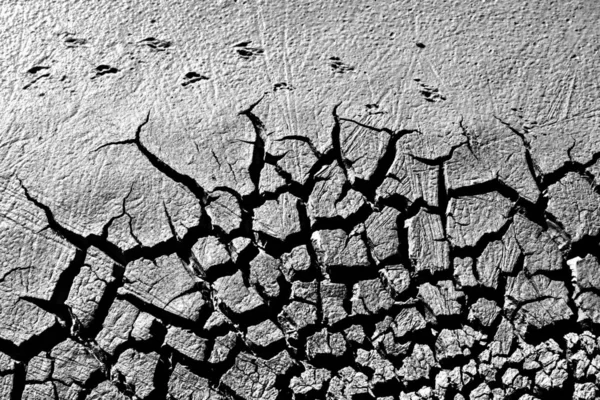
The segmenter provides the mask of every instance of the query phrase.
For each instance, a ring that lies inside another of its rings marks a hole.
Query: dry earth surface
[[[593,1],[208,1],[4,1],[0,5],[0,105],[0,399],[168,399],[187,400],[226,399],[454,399],[597,399],[600,395],[600,81],[600,7]]]

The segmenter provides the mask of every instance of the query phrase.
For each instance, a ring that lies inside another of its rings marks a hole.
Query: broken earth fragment
[[[265,304],[254,288],[245,286],[242,275],[240,270],[233,275],[220,278],[215,281],[214,286],[216,293],[216,297],[230,310],[235,313],[240,315],[257,310]]]
[[[448,204],[448,208],[446,212],[448,223],[447,229],[449,241],[455,246],[460,247],[472,247],[476,245],[484,235],[496,232],[507,222],[512,205],[510,201],[497,192],[493,192],[474,196],[456,198],[452,198]]]
[[[132,296],[143,302],[165,310],[180,317],[194,321],[198,320],[201,313],[205,308],[206,303],[196,281],[192,276],[190,271],[184,266],[184,262],[177,255],[161,256],[157,260],[141,259],[137,260],[127,266],[125,273],[125,285],[119,289],[119,294]]]
[[[450,268],[449,249],[449,245],[445,237],[443,226],[440,216],[421,210],[417,215],[405,221],[405,227],[408,228],[408,244],[409,256],[417,271],[427,271],[433,274]]]
[[[253,225],[255,231],[277,239],[284,242],[290,236],[300,232],[300,222],[297,207],[298,199],[290,194],[286,193],[281,195],[275,200],[268,200],[261,206],[254,211]]]
[[[112,368],[111,375],[119,375],[124,377],[125,383],[134,389],[134,394],[141,399],[145,399],[152,393],[155,388],[154,383],[154,374],[159,361],[159,356],[156,352],[146,353],[142,353],[132,349],[128,349],[120,355],[117,362]]]

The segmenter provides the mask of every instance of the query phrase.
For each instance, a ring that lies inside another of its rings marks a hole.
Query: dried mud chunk
[[[315,304],[317,303],[319,295],[318,296],[319,288],[319,281],[314,280],[309,282],[296,281],[292,283],[292,292],[290,296],[291,299],[300,300]]]
[[[366,203],[364,196],[359,192],[353,189],[349,189],[343,198],[339,199],[335,204],[336,212],[336,218],[344,220],[348,218],[360,210]]]
[[[506,394],[510,395],[516,391],[523,389],[528,389],[531,384],[531,380],[526,376],[522,375],[518,369],[514,368],[508,368],[503,374],[501,379],[502,383],[506,388]]]
[[[242,214],[240,206],[235,197],[231,194],[227,192],[217,190],[210,194],[213,198],[206,207],[206,211],[211,219],[213,225],[220,227],[227,234],[240,227]]]
[[[325,383],[329,381],[331,377],[331,373],[329,370],[320,368],[314,368],[307,366],[306,370],[301,373],[299,377],[293,377],[290,382],[290,388],[295,395],[302,395],[315,394],[320,391],[321,391]]]
[[[4,375],[0,376],[0,394],[1,398],[6,399],[10,399],[10,397],[13,391],[13,383],[14,379],[11,373],[8,375]]]
[[[225,245],[215,236],[207,236],[199,239],[192,247],[192,252],[203,270],[208,273],[212,274],[221,267],[230,262],[230,256]]]
[[[42,352],[30,359],[27,364],[26,377],[26,381],[29,382],[37,381],[39,382],[48,380],[51,376],[53,367],[53,361],[46,352]]]
[[[595,256],[588,254],[583,259],[579,257],[576,258],[567,262],[571,268],[574,282],[580,289],[600,289],[600,264]]]
[[[315,177],[318,179],[309,197],[307,204],[307,212],[312,222],[318,219],[325,218],[332,218],[338,215],[336,204],[340,201],[343,194],[343,189],[346,179],[341,168],[335,163],[326,167],[317,173]]]
[[[535,348],[536,356],[536,360],[541,368],[536,374],[534,382],[536,386],[544,391],[561,388],[569,377],[568,368],[566,359],[562,358],[562,350],[555,341],[550,340],[539,345]]]
[[[214,342],[213,348],[208,362],[212,364],[216,364],[224,362],[228,359],[232,351],[235,347],[237,343],[238,339],[238,334],[235,332],[230,332],[225,335],[217,337]]]
[[[75,383],[84,386],[94,372],[98,371],[102,365],[91,351],[82,345],[68,338],[54,347],[50,352],[50,358],[54,359],[52,378],[68,385]]]
[[[258,347],[265,348],[282,341],[284,338],[283,332],[279,328],[272,320],[266,320],[258,324],[248,327],[246,338],[250,342]]]
[[[564,282],[552,280],[543,275],[535,275],[528,279],[524,272],[520,272],[516,277],[508,277],[505,295],[506,301],[505,309],[515,313],[514,318],[528,329],[532,327],[539,329],[552,325],[558,322],[569,320],[572,317],[573,313],[568,304],[569,298],[569,294]]]
[[[411,204],[422,199],[427,204],[431,206],[438,206],[438,189],[439,167],[432,165],[427,165],[404,153],[403,144],[399,140],[396,146],[396,155],[392,164],[387,172],[386,177],[382,183],[377,189],[376,194],[376,199],[384,199],[393,197],[398,195],[407,199]]]
[[[398,375],[401,380],[408,381],[417,381],[421,379],[429,379],[431,371],[434,368],[438,365],[434,357],[433,351],[431,350],[429,346],[422,344],[415,344],[411,354],[403,360],[401,368],[398,371]]]
[[[281,241],[285,241],[290,235],[298,234],[301,230],[299,216],[297,206],[299,199],[288,193],[280,194],[276,200],[268,200],[258,208],[254,209],[253,226],[254,231],[268,235]]]
[[[353,343],[360,345],[364,344],[366,339],[367,339],[365,334],[364,329],[361,325],[352,325],[344,330],[344,334],[347,341]]]
[[[297,331],[317,323],[317,307],[314,305],[308,304],[304,302],[292,301],[291,303],[284,306],[282,311],[279,315],[278,320],[282,326],[293,325],[285,330],[287,334],[290,331]]]
[[[416,400],[433,399],[433,389],[428,387],[423,387],[416,392],[401,392],[399,399],[402,400]],[[464,397],[458,393],[453,400],[464,400]]]
[[[547,211],[556,217],[570,237],[572,241],[576,242],[587,236],[597,236],[600,231],[600,195],[596,192],[591,184],[582,176],[576,173],[570,172],[565,175],[560,181],[555,184],[550,186],[547,191],[548,200]]]
[[[409,271],[405,268],[399,265],[391,265],[393,266],[388,266],[380,272],[386,283],[388,288],[391,292],[393,296],[397,297],[404,293],[409,288],[411,280]]]
[[[471,349],[475,343],[477,341],[481,340],[483,336],[478,332],[467,326],[462,329],[451,330],[447,329],[443,329],[438,336],[435,343],[436,349],[436,359],[441,362],[462,356],[468,358],[471,354]]]
[[[261,171],[258,188],[260,193],[273,193],[278,192],[283,190],[287,184],[286,180],[283,178],[274,165],[266,163]]]
[[[261,250],[258,255],[250,262],[250,282],[257,287],[265,295],[270,298],[275,298],[280,296],[280,287],[278,281],[282,274],[280,273],[281,261],[272,257]]]
[[[279,392],[275,385],[278,374],[285,374],[289,368],[291,360],[286,352],[282,352],[271,359],[265,360],[246,353],[239,353],[235,360],[235,364],[221,377],[221,384],[233,391],[236,395],[245,400],[274,400],[278,397]]]
[[[390,207],[385,207],[379,212],[372,213],[364,223],[371,248],[371,253],[376,260],[381,261],[385,260],[397,254],[399,247],[398,220],[400,212]]]
[[[470,257],[466,257],[462,258],[458,257],[454,259],[454,272],[453,274],[460,288],[461,287],[473,287],[477,286],[477,280],[475,277],[473,269],[474,265],[474,260]]]
[[[10,372],[14,370],[14,361],[7,355],[1,352],[0,353],[0,373]]]
[[[573,400],[592,400],[597,398],[598,389],[594,383],[588,382],[583,383],[575,383],[574,385]]]
[[[394,321],[391,315],[387,315],[382,319],[380,320],[375,323],[375,328],[371,336],[372,339],[375,339],[386,333],[390,331],[392,327]]]
[[[134,261],[125,268],[125,285],[118,290],[120,295],[131,295],[144,302],[186,319],[194,321],[198,319],[206,304],[201,293],[195,290],[197,286],[196,282],[177,255],[161,256],[155,260],[141,259]]]
[[[281,256],[282,263],[282,271],[288,281],[293,281],[301,274],[309,269],[311,264],[311,259],[305,244],[294,248],[289,252],[285,253]]]
[[[426,328],[427,324],[423,316],[417,309],[413,307],[403,308],[395,317],[394,324],[392,325],[394,334],[396,338],[401,338],[410,333],[417,332]]]
[[[119,392],[119,391],[112,383],[108,381],[104,381],[94,388],[90,393],[85,399],[88,400],[103,400],[107,399],[122,400],[128,400],[127,396]]]
[[[435,394],[440,398],[450,398],[445,395],[449,389],[453,389],[458,391],[462,391],[464,386],[463,381],[463,376],[460,367],[457,366],[452,369],[444,369],[438,372],[435,379]]]
[[[351,367],[346,367],[338,371],[337,375],[332,378],[330,382],[327,394],[328,399],[342,400],[353,399],[358,399],[362,396],[366,396],[370,392],[368,378],[365,374],[356,371]]]
[[[21,397],[22,400],[37,400],[56,399],[55,392],[55,388],[52,382],[47,382],[43,383],[38,383],[26,384]]]
[[[212,389],[208,380],[194,374],[187,368],[178,363],[173,370],[168,382],[168,394],[175,400],[221,400],[226,398],[213,389]]]
[[[342,333],[336,333],[330,334],[325,327],[322,330],[315,333],[306,340],[306,353],[309,360],[326,356],[341,357],[346,351],[346,343]]]
[[[141,312],[136,319],[130,334],[131,334],[131,337],[139,341],[143,341],[151,339],[154,335],[154,330],[155,324],[159,324],[158,320],[153,316],[145,312]]]
[[[478,258],[476,264],[476,268],[479,284],[484,287],[497,290],[499,281],[500,273],[503,269],[502,265],[504,256],[504,244],[500,241],[496,240],[490,242],[485,248],[482,253]]]
[[[394,303],[392,298],[382,283],[380,279],[373,279],[360,281],[354,285],[352,301],[352,314],[377,314],[383,311],[390,309]]]
[[[408,229],[408,244],[409,256],[417,271],[428,271],[432,273],[449,269],[450,268],[449,245],[446,240],[441,219],[439,215],[433,214],[421,209],[417,215],[405,221],[405,225]]]
[[[70,307],[71,311],[84,328],[88,328],[94,320],[96,311],[100,302],[104,295],[107,285],[114,281],[113,274],[114,262],[101,252],[94,248],[90,248],[87,252],[84,264],[78,274],[74,279],[68,297],[64,303]]]
[[[580,314],[580,319],[590,318],[594,323],[600,323],[600,296],[593,292],[586,292],[580,294],[576,299],[576,303],[579,308]]]
[[[0,398],[10,399],[13,391],[14,378],[12,372],[8,370],[0,370],[3,374],[0,374]],[[0,352],[0,365],[1,361],[3,355]]]
[[[107,239],[109,242],[114,244],[123,251],[131,250],[140,244],[139,239],[137,239],[133,236],[132,223],[133,219],[129,214],[125,214],[115,219],[114,219],[108,228],[108,232]]]
[[[115,299],[111,306],[105,319],[102,328],[96,337],[96,341],[100,347],[109,354],[113,354],[117,347],[128,341],[135,322],[140,312],[135,306],[125,300]]]
[[[217,330],[223,329],[223,328],[231,326],[232,324],[231,320],[226,316],[216,307],[207,320],[204,325],[204,329],[210,332]]]
[[[517,214],[515,215],[513,225],[514,229],[513,233],[524,256],[524,267],[530,275],[540,271],[550,271],[562,269],[562,256],[559,247],[555,241],[553,241],[548,231],[544,231],[540,226],[522,216]]]
[[[492,391],[490,387],[485,383],[482,383],[476,387],[471,391],[469,396],[469,400],[495,400],[492,395]]]
[[[368,258],[366,245],[358,235],[349,235],[339,228],[338,230],[322,230],[314,232],[311,237],[312,243],[320,263],[326,266],[361,267],[366,267],[370,265]]]
[[[409,342],[400,343],[396,341],[392,332],[387,332],[379,337],[373,341],[373,345],[379,347],[383,354],[393,357],[397,357],[406,356],[411,347],[411,343]]]
[[[264,303],[262,299],[258,294],[254,288],[248,288],[244,283],[241,271],[238,271],[233,275],[220,278],[216,280],[213,286],[216,291],[216,297],[228,307],[232,311],[237,314],[242,314],[259,309]]]
[[[125,383],[134,388],[135,394],[141,399],[147,398],[154,391],[154,377],[156,368],[159,361],[159,356],[156,352],[146,353],[142,353],[132,349],[128,349],[120,355],[117,362],[113,367],[111,375],[119,374],[125,378]]]
[[[463,309],[461,303],[463,296],[463,292],[456,290],[452,281],[444,280],[435,285],[428,283],[422,284],[419,288],[418,297],[424,302],[426,307],[430,308],[435,316],[444,316],[459,315]]]
[[[78,400],[82,395],[84,391],[82,387],[75,383],[67,385],[59,381],[52,381],[55,388],[56,398],[62,400],[62,399],[67,400]]]
[[[590,366],[590,361],[589,359],[583,350],[579,350],[574,354],[570,355],[569,354],[567,358],[568,362],[571,366],[572,373],[576,380],[581,380],[586,377],[586,373]]]
[[[230,241],[228,246],[232,260],[235,264],[237,262],[241,253],[251,245],[251,239],[244,237],[236,237]]]
[[[355,359],[355,362],[362,367],[369,368],[372,372],[372,377],[369,383],[373,386],[380,384],[389,382],[398,379],[396,375],[396,371],[392,363],[384,358],[375,350],[367,351],[363,349],[358,349]]]
[[[176,350],[178,352],[196,361],[204,361],[206,357],[207,340],[198,336],[192,332],[188,330],[173,326],[170,326],[165,337],[165,344]]]
[[[347,315],[346,310],[344,306],[344,302],[347,297],[347,290],[346,285],[326,282],[322,282],[320,286],[321,306],[322,308],[323,322],[329,325],[332,325],[345,319]]]
[[[339,219],[343,219],[357,212],[365,203],[365,199],[360,193],[348,187],[348,183],[342,169],[335,163],[324,168],[315,175],[316,182],[310,195],[307,204],[307,213],[313,226],[318,220]]]
[[[577,257],[566,262],[571,269],[573,280],[575,287],[574,299],[579,311],[578,319],[581,320],[590,318],[594,323],[600,323],[600,297],[597,292],[600,288],[600,265],[597,259],[593,255],[589,254],[584,258]]]
[[[473,196],[454,198],[450,199],[446,213],[447,217],[447,232],[449,241],[456,247],[472,247],[476,245],[484,235],[499,231],[508,220],[512,205],[508,199],[496,192],[492,192]]]
[[[475,321],[479,322],[482,326],[486,327],[490,327],[494,322],[497,318],[502,310],[494,301],[483,298],[479,298],[470,308],[468,317],[469,321]]]

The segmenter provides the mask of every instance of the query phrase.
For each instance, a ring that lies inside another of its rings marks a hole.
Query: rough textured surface
[[[590,1],[441,1],[271,2],[249,0],[112,2],[55,0],[50,2],[4,2],[0,7],[0,103],[3,107],[0,122],[0,399],[61,400],[263,400],[350,399],[406,400],[597,399],[600,395],[600,94],[599,6]]]

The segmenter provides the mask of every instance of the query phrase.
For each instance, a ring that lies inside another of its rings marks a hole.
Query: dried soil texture
[[[600,397],[600,167],[600,7],[590,1],[345,1],[70,1],[24,2],[7,0],[0,4],[0,105],[0,400],[197,400],[372,399],[387,400],[596,399]]]

